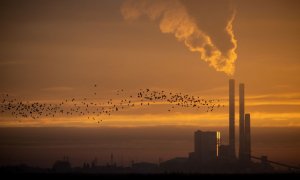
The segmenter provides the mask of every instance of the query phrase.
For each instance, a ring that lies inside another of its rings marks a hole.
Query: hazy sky
[[[192,152],[194,148],[193,142],[193,135],[196,127],[160,126],[158,127],[115,128],[104,127],[88,128],[50,128],[46,127],[40,128],[0,128],[0,165],[11,165],[25,163],[32,166],[48,167],[52,167],[55,161],[65,156],[68,156],[73,167],[82,166],[84,162],[91,162],[96,156],[99,165],[105,165],[110,161],[111,153],[113,153],[115,162],[119,165],[131,166],[132,162],[147,162],[158,163],[159,158],[164,161],[168,160],[175,157],[187,157],[189,152]],[[252,128],[252,148],[251,152],[253,156],[267,155],[269,160],[284,163],[291,165],[298,166],[300,161],[300,144],[299,140],[300,134],[299,128],[279,128],[275,127],[267,128]],[[228,128],[212,127],[202,127],[201,130],[216,130],[221,132],[221,143],[224,144],[228,143]]]
[[[300,80],[299,76],[300,68],[300,2],[295,0],[251,0],[235,1],[187,0],[177,1],[185,10],[186,14],[194,20],[197,27],[210,37],[215,47],[225,54],[234,46],[225,30],[228,22],[235,11],[235,18],[232,24],[232,28],[237,44],[237,59],[233,64],[236,70],[232,77],[223,72],[217,71],[206,62],[202,60],[199,53],[190,51],[186,45],[169,33],[161,33],[160,19],[151,20],[143,14],[140,18],[133,20],[125,20],[122,13],[125,1],[117,0],[44,0],[38,1],[30,0],[26,1],[2,0],[0,4],[0,93],[8,93],[23,100],[48,101],[58,101],[66,98],[90,96],[92,84],[97,84],[98,98],[103,99],[115,98],[114,94],[117,89],[123,89],[132,94],[141,88],[150,88],[174,91],[178,91],[205,97],[221,98],[223,103],[227,105],[228,83],[228,78],[235,78],[237,84],[244,81],[246,89],[246,112],[250,112],[253,126],[300,126]],[[226,126],[228,121],[227,107],[212,113],[208,113],[182,109],[177,109],[176,112],[167,113],[166,108],[157,105],[157,107],[137,108],[118,113],[107,120],[101,125],[114,126],[166,125],[199,125],[206,126],[221,125]],[[26,119],[20,123],[6,116],[1,116],[0,126],[96,126],[95,123],[76,117],[69,118],[63,117],[36,120]]]

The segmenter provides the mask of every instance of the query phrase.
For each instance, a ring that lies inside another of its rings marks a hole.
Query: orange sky
[[[226,25],[232,16],[233,8],[236,12],[232,27],[237,44],[237,59],[233,64],[235,68],[234,76],[229,77],[223,72],[203,61],[199,52],[191,52],[182,40],[177,38],[171,33],[163,33],[160,24],[161,17],[154,20],[142,15],[136,20],[125,20],[121,11],[125,1],[97,1],[93,0],[83,1],[1,1],[0,10],[0,93],[8,93],[23,100],[46,101],[57,101],[67,98],[76,97],[80,98],[89,95],[93,84],[98,84],[98,95],[96,100],[102,99],[117,98],[114,94],[117,89],[124,89],[128,92],[134,93],[141,88],[148,88],[183,92],[207,98],[220,98],[225,107],[211,113],[182,109],[169,113],[163,105],[155,105],[148,108],[137,108],[122,112],[107,118],[102,125],[107,126],[195,125],[208,126],[226,126],[228,122],[227,108],[228,78],[235,78],[237,83],[241,82],[245,83],[246,91],[246,112],[251,112],[252,126],[300,126],[300,81],[299,77],[300,67],[300,51],[299,47],[300,35],[300,2],[292,0],[207,1],[189,0],[176,1],[184,8],[185,13],[206,36],[210,38],[215,47],[224,54],[233,47],[226,30]],[[11,118],[1,115],[0,126],[98,126],[93,122],[81,117],[60,117],[40,120],[24,119],[21,123]]]

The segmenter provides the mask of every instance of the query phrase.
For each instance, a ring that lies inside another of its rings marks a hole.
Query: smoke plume
[[[235,17],[235,11],[231,17],[227,19],[226,26],[220,31],[224,31],[228,37],[231,47],[225,51],[219,49],[211,36],[205,32],[190,14],[184,4],[177,0],[126,0],[121,8],[121,12],[125,20],[135,20],[142,16],[145,16],[154,21],[159,22],[159,26],[162,33],[169,33],[174,35],[178,41],[182,42],[190,51],[199,53],[201,59],[207,62],[212,67],[218,71],[226,73],[228,75],[233,75],[235,70],[234,64],[237,58],[236,50],[237,48],[237,41],[235,38],[232,24]]]

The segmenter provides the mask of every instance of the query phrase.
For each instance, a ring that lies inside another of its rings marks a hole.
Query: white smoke
[[[180,1],[176,0],[126,0],[121,8],[121,12],[125,20],[134,20],[144,15],[148,17],[151,20],[158,20],[160,29],[162,33],[170,33],[174,35],[178,41],[183,42],[187,46],[190,51],[195,52],[199,52],[201,59],[207,62],[211,66],[217,70],[225,73],[228,75],[233,75],[235,70],[234,64],[237,58],[236,50],[237,48],[237,41],[235,38],[233,31],[233,22],[235,17],[235,13],[228,19],[227,25],[224,29],[230,38],[232,46],[226,53],[222,52],[214,43],[209,35],[202,31],[200,26],[199,28],[195,21],[195,20],[188,12],[185,7]]]

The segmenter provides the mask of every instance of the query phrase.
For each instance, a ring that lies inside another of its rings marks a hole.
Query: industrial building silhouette
[[[117,166],[111,158],[111,163],[104,166],[93,166],[81,168],[77,168],[75,172],[96,173],[144,173],[148,174],[167,173],[185,173],[189,174],[200,173],[256,173],[275,173],[276,171],[271,164],[275,164],[289,169],[290,170],[296,170],[292,172],[298,172],[300,168],[268,160],[267,156],[255,157],[251,155],[251,123],[250,114],[245,112],[245,85],[242,83],[239,84],[239,134],[238,155],[236,150],[235,119],[235,80],[230,78],[229,83],[229,144],[221,144],[221,135],[219,131],[204,131],[198,130],[194,132],[194,151],[189,153],[187,157],[176,157],[172,159],[161,162],[159,164],[144,162],[132,163],[132,167],[127,167]],[[250,159],[260,160],[261,161],[255,162]]]
[[[234,162],[238,160],[241,163],[249,163],[251,160],[251,139],[250,114],[245,114],[245,85],[242,83],[239,84],[239,149],[238,158],[236,157],[235,136],[235,80],[230,78],[229,83],[229,145],[220,145],[221,139],[220,132],[204,132],[199,130],[195,132],[194,138],[195,140],[194,146],[195,148],[194,152],[190,153],[189,159],[196,159],[200,162],[210,162],[214,161],[219,160]]]
[[[239,144],[238,157],[236,154],[236,148],[235,141],[236,143],[235,128],[235,80],[230,78],[229,83],[229,144],[225,145],[221,143],[221,135],[219,131],[206,131],[197,130],[194,134],[194,152],[189,153],[189,158],[175,158],[161,163],[161,166],[171,172],[200,172],[204,173],[223,172],[222,173],[243,171],[246,169],[252,171],[251,167],[253,164],[251,161],[251,128],[250,126],[251,122],[249,113],[245,114],[245,85],[242,83],[239,84]],[[267,163],[265,167],[260,170],[269,171],[273,168]]]
[[[194,134],[194,152],[189,153],[189,158],[175,158],[161,163],[160,166],[165,172],[192,173],[273,173],[277,171],[270,165],[272,164],[287,168],[290,170],[300,171],[300,167],[295,167],[280,163],[268,160],[267,156],[257,157],[251,155],[251,124],[250,113],[245,113],[245,85],[242,83],[239,84],[239,135],[238,156],[236,152],[235,120],[235,80],[230,78],[229,83],[229,144],[221,144],[221,134],[217,131],[209,131],[205,132],[198,129]],[[256,163],[250,159],[261,160]]]

